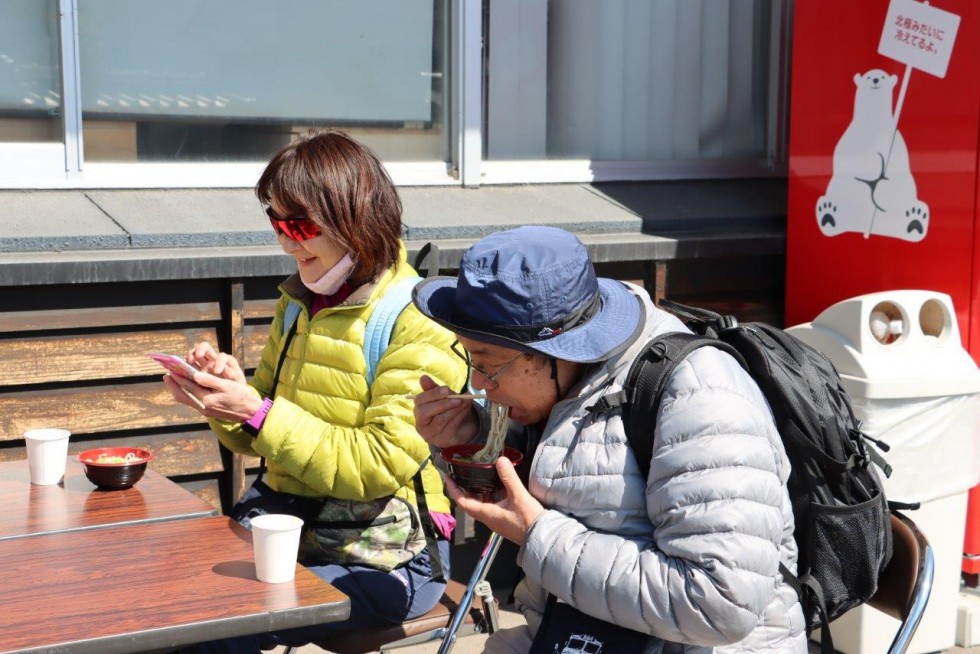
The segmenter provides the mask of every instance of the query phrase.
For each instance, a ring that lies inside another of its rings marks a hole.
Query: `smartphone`
[[[193,379],[195,373],[200,372],[184,359],[176,355],[163,353],[152,352],[147,355],[158,362],[172,374],[179,375],[186,378]]]

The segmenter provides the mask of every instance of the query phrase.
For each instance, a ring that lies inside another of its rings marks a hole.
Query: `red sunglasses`
[[[276,233],[285,235],[294,241],[301,242],[321,235],[323,230],[313,221],[305,217],[295,217],[281,218],[271,207],[267,207],[265,211]]]

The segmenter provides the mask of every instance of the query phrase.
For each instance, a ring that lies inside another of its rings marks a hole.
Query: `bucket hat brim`
[[[477,341],[578,363],[592,363],[606,360],[625,350],[638,336],[644,325],[643,301],[621,282],[606,278],[598,278],[601,308],[588,321],[544,340],[524,342],[494,333],[489,327],[485,330],[476,329],[472,325],[464,326],[455,321],[457,277],[433,277],[419,283],[413,291],[413,302],[424,315],[457,334]]]

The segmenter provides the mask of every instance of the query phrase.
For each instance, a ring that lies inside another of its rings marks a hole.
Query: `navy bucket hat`
[[[413,301],[422,313],[455,333],[478,341],[580,363],[603,361],[622,351],[631,343],[642,328],[644,312],[641,300],[622,283],[615,280],[597,277],[586,247],[576,236],[562,229],[542,226],[527,226],[492,234],[478,241],[462,256],[458,277],[436,277],[420,282],[413,291]]]

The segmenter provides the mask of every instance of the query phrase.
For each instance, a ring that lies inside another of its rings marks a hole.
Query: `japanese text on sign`
[[[916,0],[891,0],[878,49],[880,54],[941,78],[945,77],[960,20],[959,16]]]

